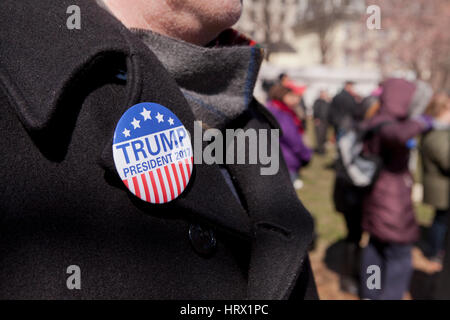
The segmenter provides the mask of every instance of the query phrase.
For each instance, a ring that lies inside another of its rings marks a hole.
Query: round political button
[[[193,151],[189,134],[185,127],[174,113],[167,108],[159,104],[146,102],[134,105],[123,114],[116,127],[113,144],[113,156],[117,172],[128,189],[139,198],[145,201],[157,204],[170,202],[179,196],[185,189],[190,179],[193,168]]]

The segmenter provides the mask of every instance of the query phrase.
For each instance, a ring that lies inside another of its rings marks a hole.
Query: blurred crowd
[[[335,159],[331,165],[335,172],[333,198],[335,209],[345,217],[347,232],[340,282],[341,290],[357,295],[363,299],[402,299],[409,288],[413,271],[412,258],[412,248],[421,239],[420,247],[432,272],[440,273],[444,269],[450,268],[444,261],[449,220],[450,170],[450,98],[448,92],[433,91],[430,85],[422,81],[413,81],[397,78],[386,78],[367,98],[358,94],[352,81],[346,82],[340,92],[331,99],[326,89],[321,90],[319,96],[310,110],[306,108],[303,97],[307,87],[296,84],[287,74],[281,74],[277,80],[263,85],[268,93],[267,107],[278,121],[283,133],[280,144],[295,189],[300,190],[303,186],[301,171],[312,160],[314,152],[318,157],[327,153],[326,145],[330,143],[335,146]],[[434,220],[425,237],[420,237],[419,225],[416,220],[412,196],[415,176],[421,176],[423,188],[423,202],[435,208]],[[367,271],[370,266],[379,266],[381,273],[381,286],[375,290],[368,283],[370,275]],[[316,141],[314,150],[304,142],[307,123],[313,123]],[[421,154],[419,175],[414,170],[412,154]],[[449,294],[436,289],[433,298],[439,298]],[[370,238],[363,248],[361,239],[364,231]],[[308,114],[314,121],[307,121]]]

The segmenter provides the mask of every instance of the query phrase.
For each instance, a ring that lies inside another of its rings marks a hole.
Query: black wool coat
[[[354,118],[354,114],[358,106],[356,101],[354,97],[350,93],[345,90],[343,90],[334,97],[331,103],[328,114],[328,119],[329,123],[333,126],[336,132],[346,125],[346,123]]]
[[[49,298],[76,299],[80,298],[183,299],[305,299],[317,297],[307,254],[312,232],[312,220],[289,183],[289,178],[284,162],[276,176],[260,176],[260,165],[229,165],[228,169],[243,202],[236,201],[217,165],[194,165],[191,181],[183,194],[174,201],[163,205],[154,205],[141,201],[129,192],[121,181],[115,169],[112,153],[112,140],[115,127],[122,114],[131,106],[140,102],[156,102],[168,107],[177,115],[192,135],[194,116],[177,85],[151,51],[115,19],[96,5],[93,0],[63,1],[2,0],[0,4],[0,128],[1,132],[0,189],[0,298]],[[254,101],[246,112],[233,127],[271,129],[271,119]],[[81,30],[66,29],[67,7],[73,3],[81,7]],[[67,286],[67,267],[77,265],[81,272],[81,289],[69,290]],[[115,77],[119,70],[127,70],[127,81],[123,82]]]

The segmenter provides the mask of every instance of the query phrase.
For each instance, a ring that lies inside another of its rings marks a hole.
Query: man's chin
[[[223,27],[223,29],[226,29],[232,26],[237,23],[240,18],[242,14],[243,7],[242,4],[242,0],[230,0],[228,5],[226,6],[225,10],[219,19],[223,20],[219,22]]]

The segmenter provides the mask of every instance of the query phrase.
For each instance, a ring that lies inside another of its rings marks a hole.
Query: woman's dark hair
[[[280,84],[277,84],[273,86],[272,87],[269,91],[269,99],[271,100],[275,100],[282,101],[285,95],[292,92],[292,90],[288,88],[287,88]]]
[[[284,77],[288,76],[287,75],[286,73],[281,73],[278,78],[280,82],[281,81],[285,78]]]

